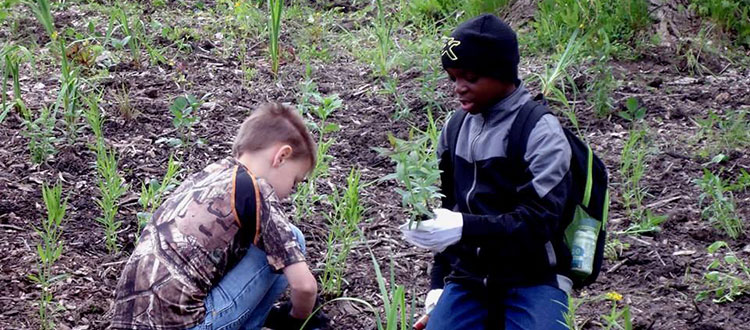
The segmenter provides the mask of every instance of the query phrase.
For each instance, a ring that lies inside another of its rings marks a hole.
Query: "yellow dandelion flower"
[[[616,291],[612,291],[605,294],[605,298],[612,301],[621,301],[623,298],[623,296],[617,292]]]
[[[237,1],[235,4],[235,8],[237,8],[241,6],[241,1]]]

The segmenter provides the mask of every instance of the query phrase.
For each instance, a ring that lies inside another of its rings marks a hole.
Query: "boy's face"
[[[279,199],[284,199],[288,197],[296,185],[304,179],[310,170],[310,161],[304,158],[294,159],[290,158],[292,150],[290,146],[286,145],[281,147],[274,153],[271,165],[265,174],[265,179],[274,189]]]
[[[454,89],[463,110],[473,114],[479,113],[487,109],[498,101],[507,94],[509,84],[500,81],[494,78],[481,76],[471,71],[459,68],[447,68],[446,70],[450,78],[454,85]]]

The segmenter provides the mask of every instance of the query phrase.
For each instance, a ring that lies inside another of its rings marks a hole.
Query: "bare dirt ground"
[[[137,67],[124,62],[111,66],[98,83],[106,89],[102,106],[107,115],[103,136],[117,149],[121,171],[130,188],[120,205],[119,217],[124,223],[118,239],[123,251],[112,256],[104,247],[102,227],[95,221],[100,211],[94,200],[98,193],[94,167],[95,154],[87,147],[94,139],[86,127],[74,142],[59,142],[57,154],[43,165],[31,165],[20,116],[14,112],[0,126],[0,307],[0,329],[38,328],[36,304],[40,289],[26,276],[35,272],[37,238],[33,228],[45,214],[40,190],[42,182],[62,181],[68,201],[64,232],[65,249],[56,270],[69,276],[53,288],[61,309],[55,318],[59,329],[103,329],[109,324],[106,315],[120,271],[133,247],[140,180],[164,175],[166,161],[173,151],[182,162],[183,176],[228,155],[235,129],[254,107],[266,101],[297,102],[305,65],[295,57],[291,34],[299,33],[299,23],[290,24],[281,41],[288,51],[278,81],[269,73],[263,37],[257,37],[244,48],[257,73],[247,82],[238,60],[224,55],[240,49],[207,33],[191,41],[192,52],[175,52],[175,63]],[[750,297],[744,296],[731,303],[694,302],[707,266],[712,260],[705,248],[714,241],[728,239],[702,219],[698,201],[701,191],[693,181],[703,175],[703,168],[718,170],[719,165],[706,165],[709,160],[696,156],[704,141],[697,139],[698,123],[712,109],[719,113],[750,108],[750,69],[740,62],[715,59],[715,74],[694,77],[681,69],[680,57],[668,48],[650,48],[639,59],[613,62],[615,77],[621,81],[613,96],[617,108],[622,108],[627,97],[636,97],[647,110],[648,134],[654,145],[644,184],[649,194],[644,204],[655,213],[669,215],[661,232],[647,236],[614,236],[630,245],[617,260],[607,261],[597,282],[575,296],[590,296],[616,290],[631,307],[636,329],[747,329],[750,322]],[[384,94],[369,65],[362,63],[342,45],[335,44],[330,48],[331,61],[312,61],[312,77],[323,95],[339,94],[345,105],[331,119],[342,127],[330,152],[334,157],[329,175],[319,185],[324,194],[330,185],[341,187],[351,167],[361,168],[364,181],[374,181],[393,171],[393,165],[371,148],[388,146],[387,131],[405,138],[411,125],[425,126],[424,102],[416,96],[423,73],[417,68],[395,70],[413,114],[406,120],[394,120],[395,105],[392,96]],[[397,228],[406,216],[392,182],[376,182],[361,191],[368,221],[360,225],[385,272],[392,259],[396,280],[420,301],[428,289],[429,253],[404,243]],[[610,170],[613,194],[610,216],[610,232],[629,227],[620,196],[619,159],[630,123],[616,116],[598,119],[584,102],[576,112],[586,137]],[[205,140],[205,144],[175,149],[155,141],[176,135],[167,109],[173,98],[188,92],[199,97],[211,93],[201,112],[193,135]],[[32,110],[54,102],[59,84],[54,61],[21,65],[21,83],[26,103]],[[343,296],[356,297],[377,304],[380,299],[366,246],[358,245],[349,257]],[[316,206],[317,213],[311,218],[295,220],[306,235],[311,266],[319,268],[326,246],[326,222],[323,214],[331,207],[324,203]],[[361,307],[350,303],[336,303],[327,308],[336,329],[374,329],[374,316]],[[18,31],[0,30],[0,39],[35,40],[40,46],[49,42],[31,14],[20,20]],[[65,11],[54,14],[58,26],[80,25],[88,15],[102,15],[85,5],[70,4]],[[577,312],[585,328],[599,328],[602,322],[599,316],[609,312],[609,302],[585,303]],[[750,170],[750,154],[745,150],[734,150],[723,167],[726,178],[735,177],[740,169]],[[126,121],[119,114],[118,90],[125,90],[138,116]],[[444,114],[455,105],[450,96],[450,82],[443,77],[437,94]],[[528,77],[546,64],[544,57],[524,56],[521,72]],[[746,190],[735,195],[740,216],[750,220],[750,194]],[[746,261],[750,256],[746,236],[729,244]],[[345,12],[336,21],[355,32],[358,27]],[[201,30],[205,20],[179,20]],[[145,11],[154,17],[162,17],[152,8]],[[533,94],[539,91],[536,83],[529,84]],[[591,83],[591,77],[583,76],[581,84]],[[354,12],[363,8],[347,8]]]

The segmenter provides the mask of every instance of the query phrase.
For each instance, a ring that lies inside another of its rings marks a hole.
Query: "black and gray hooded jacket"
[[[506,155],[509,130],[520,109],[532,97],[522,84],[514,92],[483,113],[467,115],[461,125],[455,149],[455,157],[449,149],[449,138],[444,129],[441,134],[438,150],[442,178],[443,207],[463,214],[462,240],[435,255],[431,276],[431,289],[442,288],[447,280],[491,290],[533,285],[551,284],[569,293],[572,283],[565,275],[570,263],[570,254],[563,241],[563,213],[572,180],[569,172],[571,149],[559,122],[554,115],[545,115],[538,122],[530,134],[522,167],[519,160],[511,160]]]

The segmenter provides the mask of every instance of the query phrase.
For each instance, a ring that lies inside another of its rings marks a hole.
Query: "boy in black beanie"
[[[515,31],[494,15],[480,15],[461,24],[447,41],[442,51],[442,63],[454,85],[454,90],[466,115],[458,111],[441,132],[438,153],[442,175],[442,208],[434,210],[435,218],[422,222],[415,228],[403,229],[406,240],[417,246],[435,251],[431,277],[431,288],[425,301],[425,307],[430,316],[426,329],[566,329],[563,317],[572,283],[566,276],[571,257],[563,242],[562,215],[571,185],[570,165],[571,149],[558,120],[553,115],[543,115],[531,131],[524,154],[516,159],[508,155],[509,131],[516,117],[531,96],[518,77],[519,52]],[[453,126],[450,122],[461,119]]]

